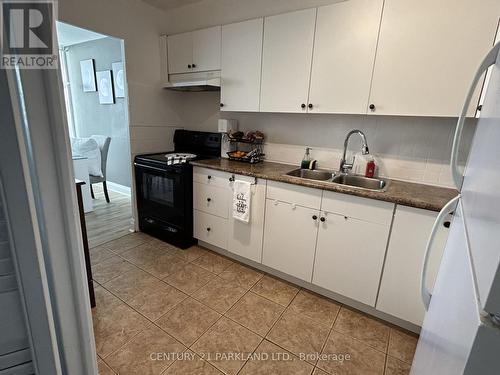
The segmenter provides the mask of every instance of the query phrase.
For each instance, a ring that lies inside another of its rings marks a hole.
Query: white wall
[[[111,140],[106,165],[106,177],[107,181],[131,188],[131,179],[129,133],[127,116],[126,98],[115,98],[115,104],[99,104],[99,92],[83,92],[80,61],[88,59],[94,59],[96,71],[111,70],[114,62],[122,61],[122,40],[107,37],[99,39],[76,44],[65,48],[67,71],[70,85],[73,119],[77,137],[89,137],[93,135],[100,135],[109,136]]]
[[[176,111],[178,98],[174,95],[160,87],[160,59],[159,36],[164,30],[166,19],[166,13],[138,0],[59,0],[59,17],[61,21],[84,28],[111,36],[123,39],[125,47],[125,66],[128,84],[131,150],[132,154],[147,152],[163,151],[172,148],[172,136],[174,128],[180,124],[181,120]]]

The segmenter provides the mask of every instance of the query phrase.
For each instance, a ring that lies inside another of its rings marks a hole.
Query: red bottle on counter
[[[365,177],[373,178],[375,173],[375,168],[376,166],[374,161],[372,160],[371,160],[366,164]]]

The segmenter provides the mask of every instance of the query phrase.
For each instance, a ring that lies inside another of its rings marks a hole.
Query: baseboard
[[[107,186],[109,190],[122,194],[129,196],[131,196],[131,188],[123,185],[118,184],[113,182],[107,181]]]

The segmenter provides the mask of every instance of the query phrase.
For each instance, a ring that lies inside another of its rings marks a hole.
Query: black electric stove
[[[196,242],[193,236],[193,181],[191,161],[200,159],[215,158],[220,156],[221,148],[221,134],[215,133],[180,130],[176,130],[174,136],[174,151],[153,154],[137,155],[134,160],[138,217],[140,230],[182,248],[187,248]]]

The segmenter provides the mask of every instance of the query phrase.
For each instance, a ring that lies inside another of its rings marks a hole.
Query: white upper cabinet
[[[316,13],[316,9],[308,9],[269,17],[264,19],[264,32],[261,95],[260,110],[266,112],[306,112],[307,106],[314,36]]]
[[[496,0],[438,0],[385,0],[371,91],[370,102],[374,107],[369,113],[388,115],[444,116],[458,116],[471,81],[481,60],[493,43],[500,10],[500,2]],[[474,116],[480,87],[468,114]]]
[[[199,30],[193,32],[193,60],[192,71],[197,72],[202,71],[217,70],[221,70],[221,26],[216,26],[210,28]]]
[[[220,70],[221,48],[221,26],[218,26],[190,32],[167,36],[168,62],[168,70],[169,74],[197,72],[203,71],[216,70]]]
[[[192,32],[173,35],[167,37],[168,69],[169,74],[182,73],[190,72],[192,70],[191,66],[193,61],[193,45]]]
[[[366,113],[370,91],[370,86],[376,50],[378,33],[383,4],[383,0],[351,0],[318,8],[309,100],[308,112],[319,113],[349,113],[362,114]]]
[[[500,0],[419,0],[350,0],[316,8],[302,10],[174,35],[167,36],[168,74],[221,70],[221,110],[226,111],[249,111],[299,113],[330,113],[457,117],[475,71],[483,57],[493,44],[500,14]],[[475,116],[481,89],[480,84],[468,112],[468,116]]]
[[[226,111],[259,111],[259,106],[261,79],[262,49],[263,31],[263,18],[226,25],[222,26],[222,47],[221,70],[221,110]]]

